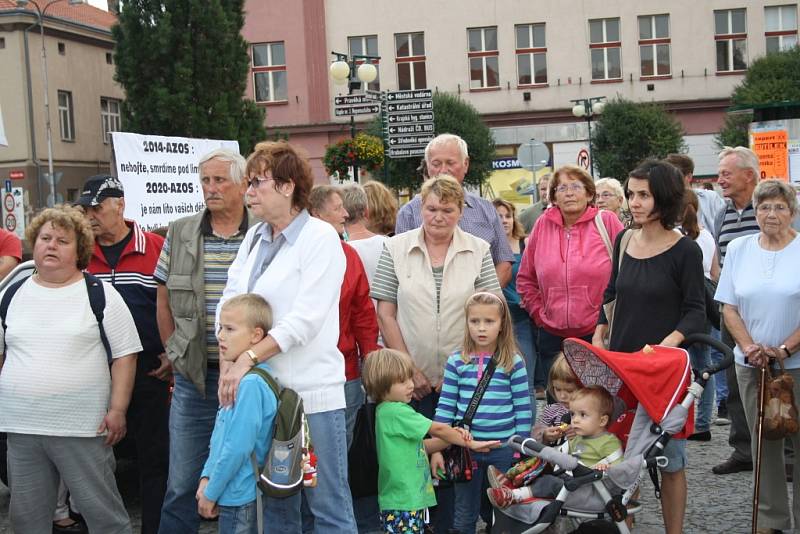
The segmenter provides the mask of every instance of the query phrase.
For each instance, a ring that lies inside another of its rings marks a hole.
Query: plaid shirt
[[[482,239],[489,243],[493,262],[496,266],[499,262],[513,262],[515,258],[506,238],[500,219],[491,203],[475,194],[465,190],[465,204],[463,212],[458,224],[460,228],[466,232]],[[395,234],[399,234],[422,226],[421,207],[421,198],[418,194],[412,200],[402,207],[397,216]]]

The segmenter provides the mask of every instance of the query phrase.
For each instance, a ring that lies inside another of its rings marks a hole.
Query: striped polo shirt
[[[722,266],[727,248],[728,244],[735,238],[752,234],[760,232],[760,229],[757,223],[755,209],[750,201],[740,213],[735,207],[734,203],[729,201],[726,208],[723,221],[721,225],[717,241],[720,253],[720,266]]]
[[[206,329],[207,357],[209,362],[219,362],[219,349],[215,331],[216,308],[227,282],[228,269],[235,259],[241,244],[248,229],[248,218],[245,210],[242,221],[236,233],[228,237],[217,236],[213,231],[210,220],[210,212],[206,210],[200,226],[203,237],[204,293],[206,315],[205,319]],[[171,244],[168,238],[164,243],[153,278],[162,283],[166,283],[169,271],[169,261]]]
[[[511,373],[499,366],[495,369],[486,391],[477,408],[470,431],[477,440],[505,440],[513,435],[529,436],[531,431],[532,417],[526,370],[521,356],[515,355]],[[465,364],[459,351],[452,354],[448,359],[445,369],[441,393],[434,420],[441,423],[449,424],[462,419],[479,381],[478,374],[484,372],[492,355],[484,355],[482,366],[480,355],[471,355],[470,362]]]

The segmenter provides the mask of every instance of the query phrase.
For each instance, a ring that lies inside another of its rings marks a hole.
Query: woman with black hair
[[[621,352],[635,352],[647,345],[679,346],[689,334],[702,331],[705,324],[705,311],[702,252],[693,240],[673,230],[683,215],[685,188],[682,175],[676,167],[664,161],[647,160],[630,173],[626,186],[626,191],[634,227],[619,234],[615,243],[612,274],[604,296],[604,304],[617,298],[608,349]],[[685,469],[687,462],[685,447],[687,440],[673,438],[664,450],[664,455],[669,458],[669,465],[662,470],[662,510],[667,534],[682,532],[687,492]],[[609,326],[605,314],[601,313],[592,343],[604,348]],[[675,438],[686,438],[684,431]]]

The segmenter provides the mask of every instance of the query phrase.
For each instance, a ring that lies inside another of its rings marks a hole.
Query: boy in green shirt
[[[474,441],[466,430],[434,422],[418,413],[409,405],[414,389],[413,379],[414,366],[409,355],[391,349],[381,349],[368,355],[362,373],[364,385],[368,393],[378,404],[376,411],[376,441],[379,467],[378,496],[382,527],[385,532],[423,532],[426,508],[436,505],[428,456],[453,444],[484,452],[501,444],[497,441]],[[424,440],[426,434],[433,437]]]

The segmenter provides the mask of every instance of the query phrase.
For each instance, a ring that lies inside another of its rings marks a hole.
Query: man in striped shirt
[[[744,147],[724,148],[719,157],[718,182],[726,199],[726,208],[717,215],[715,222],[714,235],[719,251],[720,266],[723,264],[728,244],[735,238],[760,232],[751,199],[760,175],[758,158],[754,152]],[[725,474],[752,470],[751,438],[739,392],[734,364],[725,371],[728,387],[727,409],[731,423],[729,438],[729,443],[734,449],[729,459],[711,469],[716,474]],[[723,342],[732,348],[736,345],[723,322],[721,330]]]

